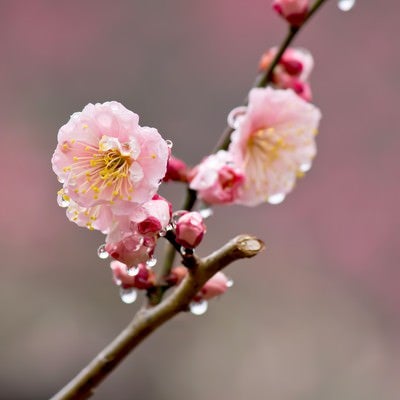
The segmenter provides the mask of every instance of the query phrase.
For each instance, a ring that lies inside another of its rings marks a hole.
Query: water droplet
[[[118,286],[120,286],[122,283],[123,282],[119,279],[114,277],[114,283]]]
[[[155,266],[157,263],[157,259],[153,256],[148,260],[146,262],[147,267],[151,268]]]
[[[173,142],[171,140],[167,140],[165,141],[168,147],[171,148],[173,147]]]
[[[273,195],[267,198],[268,203],[273,204],[278,204],[282,202],[285,198],[285,194],[281,193],[280,193]]]
[[[183,247],[185,246],[181,246],[180,251],[180,253],[183,257],[188,256],[192,256],[194,253],[194,249],[188,248]]]
[[[229,289],[230,288],[234,285],[234,281],[232,279],[228,279],[227,283],[226,281],[226,285]]]
[[[180,217],[187,213],[187,211],[183,210],[177,210],[179,211],[175,211],[172,215],[171,222],[173,227],[175,227]]]
[[[228,125],[233,129],[237,129],[239,127],[240,123],[241,120],[246,113],[247,111],[247,107],[245,106],[235,107],[228,115],[227,120]]]
[[[200,210],[199,211],[200,214],[203,219],[206,219],[212,216],[213,214],[213,210],[211,208],[207,207],[208,208],[204,208]]]
[[[356,0],[338,0],[338,1],[337,5],[340,10],[346,12],[351,10],[354,6],[356,2]]]
[[[208,308],[208,304],[207,300],[203,300],[205,299],[198,301],[199,302],[192,301],[189,305],[190,312],[194,315],[202,315],[206,312]]]
[[[137,267],[132,267],[127,269],[127,275],[128,275],[132,277],[136,276],[139,272],[139,268]]]
[[[63,178],[59,177],[57,177],[58,182],[62,183],[62,185],[65,181]]]
[[[173,229],[173,226],[170,224],[168,224],[165,228],[161,229],[158,234],[161,238],[162,237],[166,236],[167,232]]]
[[[57,202],[60,207],[65,208],[69,206],[70,205],[70,201],[68,196],[66,196],[64,192],[61,192],[57,194]]]
[[[301,164],[299,168],[301,172],[306,172],[310,170],[312,165],[311,163],[305,163]]]
[[[137,290],[134,288],[120,288],[120,297],[123,302],[127,304],[131,304],[134,303],[137,298]]]
[[[101,244],[97,250],[97,254],[100,259],[107,259],[109,257],[109,253],[106,250],[106,246],[107,245],[103,244],[102,245]]]

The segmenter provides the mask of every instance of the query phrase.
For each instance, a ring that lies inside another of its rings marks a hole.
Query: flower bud
[[[231,282],[226,276],[223,272],[217,272],[213,277],[208,280],[202,288],[197,294],[194,301],[207,300],[216,297],[226,292],[227,289],[231,286]]]
[[[133,276],[128,274],[128,270],[126,265],[118,261],[112,261],[110,265],[111,269],[112,269],[113,279],[115,283],[125,289],[131,288],[135,288],[145,290],[153,286],[155,281],[155,275],[153,271],[148,269],[145,264],[139,264],[137,268],[137,274]]]
[[[186,163],[181,160],[171,155],[168,162],[166,174],[163,179],[164,182],[172,181],[183,182],[187,182],[187,177],[188,169]]]
[[[206,227],[201,216],[198,212],[188,212],[179,218],[176,224],[176,242],[181,245],[187,248],[193,248],[197,247],[200,243],[206,231]]]
[[[154,249],[155,243],[150,246],[146,243],[148,242],[144,243],[144,237],[136,233],[126,233],[122,239],[117,242],[112,243],[106,241],[106,245],[105,250],[109,253],[111,257],[125,264],[129,267],[135,266],[139,264],[147,261],[153,253]]]
[[[293,26],[299,26],[303,23],[308,12],[309,4],[309,0],[274,0],[272,5],[275,10],[279,14],[285,19]]]
[[[168,284],[172,286],[178,285],[184,278],[187,275],[188,271],[186,267],[182,266],[177,266],[172,269],[170,273],[165,279]]]
[[[229,153],[225,151],[221,150],[220,151],[207,157],[197,166],[192,170],[189,177],[190,183],[190,188],[197,191],[199,198],[210,204],[230,204],[234,202],[238,195],[240,188],[244,182],[244,176],[241,170],[235,166]]]

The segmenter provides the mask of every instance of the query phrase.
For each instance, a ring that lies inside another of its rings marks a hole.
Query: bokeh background
[[[334,400],[339,399],[398,400],[400,395],[400,372],[399,165],[399,82],[400,61],[397,41],[400,4],[396,1],[359,0],[351,13],[341,13],[331,0],[302,32],[295,44],[311,49],[317,63],[312,78],[314,101],[324,113],[318,140],[319,153],[312,169],[281,206],[217,208],[200,253],[205,255],[238,233],[251,232],[265,239],[267,250],[258,258],[233,264],[227,272],[236,281],[233,289],[211,304],[206,316],[180,315],[145,341],[97,391],[95,399],[215,399]],[[56,203],[57,181],[49,166],[59,127],[88,103],[116,99],[140,115],[142,124],[153,126],[174,142],[174,153],[193,165],[213,148],[230,109],[240,104],[253,81],[260,53],[281,41],[286,26],[270,9],[270,0],[163,0],[0,1],[0,73],[1,181],[0,378],[0,398],[7,400],[32,400],[48,398],[64,384],[128,323],[138,306],[121,304],[106,261],[98,259],[95,251],[104,238],[70,223]],[[184,191],[177,185],[162,190],[178,206]]]

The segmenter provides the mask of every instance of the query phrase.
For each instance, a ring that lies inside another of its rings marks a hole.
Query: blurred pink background
[[[315,55],[316,66],[312,79],[314,102],[322,109],[323,119],[318,140],[319,153],[312,169],[282,205],[217,209],[199,253],[203,256],[243,230],[261,236],[268,245],[262,256],[230,266],[228,272],[236,286],[212,304],[204,317],[181,315],[151,337],[98,389],[95,399],[249,399],[300,400],[375,399],[398,400],[400,395],[400,280],[399,257],[400,215],[398,111],[400,59],[396,42],[400,4],[396,1],[359,0],[351,13],[341,13],[330,0],[295,42]],[[138,307],[121,304],[106,261],[98,259],[95,252],[103,237],[71,224],[56,203],[57,181],[49,166],[59,127],[87,103],[117,100],[140,115],[142,124],[153,126],[174,142],[174,153],[193,165],[211,150],[224,127],[227,112],[240,103],[252,83],[260,53],[281,41],[286,25],[270,11],[270,0],[137,1],[0,1],[0,120],[3,157],[1,214],[0,349],[0,398],[7,400],[33,400],[48,398],[73,376],[126,325]],[[183,193],[177,185],[163,190],[178,206]]]

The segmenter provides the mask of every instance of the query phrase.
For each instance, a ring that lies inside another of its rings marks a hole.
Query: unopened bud
[[[187,178],[188,170],[187,165],[181,160],[171,155],[168,162],[167,167],[166,175],[164,176],[163,181],[167,182],[170,181],[187,182]]]
[[[186,248],[193,248],[197,247],[200,243],[206,231],[206,227],[201,216],[198,212],[188,212],[180,217],[176,223],[176,242]]]
[[[293,26],[299,26],[303,23],[308,12],[309,6],[309,0],[274,0],[272,5],[275,10],[285,19]]]

